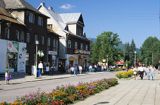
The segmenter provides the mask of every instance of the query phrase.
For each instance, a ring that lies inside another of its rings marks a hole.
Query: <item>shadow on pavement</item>
[[[93,105],[99,105],[103,104],[107,104],[110,103],[106,101],[104,102],[99,102]]]

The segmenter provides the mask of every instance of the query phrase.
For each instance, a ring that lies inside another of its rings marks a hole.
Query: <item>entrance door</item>
[[[13,52],[8,52],[7,54],[8,58],[7,62],[8,60],[8,65],[9,69],[14,69],[14,72],[17,72],[17,58],[18,54]]]

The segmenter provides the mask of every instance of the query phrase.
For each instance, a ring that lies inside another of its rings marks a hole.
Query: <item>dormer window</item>
[[[29,13],[29,23],[34,23],[34,19],[35,21],[34,17],[35,18],[33,13]]]
[[[71,40],[68,40],[68,48],[71,48]]]
[[[16,37],[17,41],[19,41],[20,33],[17,29],[16,31]]]
[[[42,17],[38,17],[38,24],[39,26],[43,26],[43,18]]]
[[[88,51],[88,45],[86,45],[85,50]]]
[[[83,43],[81,43],[80,49],[83,50]]]
[[[78,43],[76,41],[75,43],[75,49],[79,48],[78,47]]]
[[[8,27],[6,27],[5,30],[5,35],[8,40],[10,37],[10,31]]]

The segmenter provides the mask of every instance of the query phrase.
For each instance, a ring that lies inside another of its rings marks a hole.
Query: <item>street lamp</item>
[[[134,65],[136,68],[136,53],[138,52],[134,51],[135,56],[134,61]]]
[[[39,57],[43,57],[44,55],[43,51],[39,50],[38,50],[37,54]]]
[[[36,75],[36,78],[37,76],[36,73],[37,74],[37,54],[39,41],[37,40],[35,41],[36,47],[36,51],[35,60],[36,72],[35,76]]]

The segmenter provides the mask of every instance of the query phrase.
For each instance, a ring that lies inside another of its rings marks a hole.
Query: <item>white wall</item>
[[[7,60],[6,62],[7,58],[7,41],[3,40],[0,39],[0,50],[1,48],[0,53],[0,73],[4,73],[6,68],[6,66]]]
[[[68,25],[68,27],[69,31],[70,31],[74,34],[76,35],[76,24],[70,24],[72,25]]]

